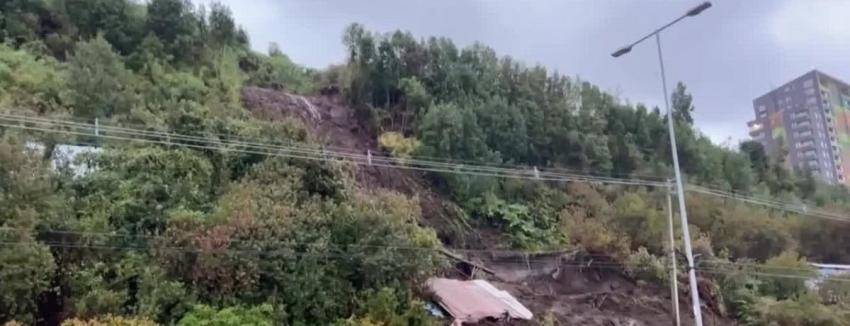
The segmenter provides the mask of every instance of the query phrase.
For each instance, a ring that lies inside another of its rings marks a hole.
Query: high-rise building
[[[798,171],[809,170],[826,182],[850,185],[850,87],[847,83],[816,70],[813,70],[753,100],[753,107],[756,118],[748,123],[751,138],[763,144],[768,154],[775,158],[784,158],[787,166]]]

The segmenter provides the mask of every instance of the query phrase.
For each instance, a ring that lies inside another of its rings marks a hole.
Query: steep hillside
[[[188,0],[19,0],[0,3],[0,208],[0,321],[39,325],[117,324],[218,325],[223,320],[235,325],[438,326],[423,301],[422,285],[432,276],[466,277],[480,265],[485,277],[519,297],[539,316],[533,323],[656,325],[665,320],[669,279],[684,277],[669,273],[674,261],[683,266],[681,256],[669,257],[667,187],[661,183],[671,175],[668,123],[675,126],[678,151],[687,185],[688,224],[672,227],[691,230],[704,308],[708,317],[726,316],[744,324],[847,326],[850,318],[850,279],[834,274],[812,288],[806,281],[819,277],[811,262],[850,263],[850,190],[822,183],[809,170],[790,170],[782,159],[773,159],[758,142],[743,142],[736,149],[716,145],[700,132],[693,119],[694,101],[685,84],[678,83],[671,94],[672,120],[658,109],[629,102],[587,81],[501,55],[481,43],[459,48],[451,39],[400,32],[375,33],[356,23],[341,31],[346,60],[321,70],[297,65],[274,43],[266,54],[257,52],[226,6],[216,2],[201,9]],[[389,155],[395,160],[467,161],[465,174],[447,170],[425,173],[332,161],[319,150],[281,156],[280,144]],[[78,174],[55,149],[63,143],[101,148],[77,158]],[[522,172],[522,178],[493,177],[504,166]],[[687,306],[687,286],[681,286],[680,304]],[[573,175],[568,183],[551,175]]]
[[[649,326],[670,323],[671,314],[670,289],[643,283],[624,275],[622,271],[612,267],[610,258],[599,256],[594,259],[565,251],[529,256],[520,251],[506,255],[504,250],[509,240],[490,226],[477,223],[471,225],[456,213],[460,208],[432,185],[422,172],[381,167],[357,166],[356,171],[357,188],[362,192],[368,193],[381,189],[397,191],[420,198],[422,214],[421,224],[439,230],[445,245],[451,247],[467,244],[469,248],[480,249],[473,253],[454,253],[489,268],[494,274],[483,273],[478,275],[513,294],[531,309],[540,320],[550,314],[566,325],[608,326],[612,325]],[[381,151],[373,135],[355,116],[354,111],[334,96],[301,96],[278,90],[249,87],[242,90],[242,100],[247,110],[260,119],[278,120],[294,118],[304,123],[314,138],[329,148],[344,149],[360,153]],[[716,294],[704,292],[707,304],[706,325],[729,325],[734,323],[717,312]],[[685,325],[692,325],[689,315],[690,305],[686,290],[681,292],[681,309]],[[452,267],[443,272],[463,278],[468,276]],[[456,244],[458,235],[477,241]],[[462,226],[461,234],[457,231],[456,226]]]
[[[308,96],[291,94],[284,91],[254,87],[247,87],[242,90],[242,100],[246,109],[259,119],[274,120],[293,118],[303,123],[315,140],[330,149],[360,154],[384,152],[377,144],[376,137],[355,118],[355,113],[339,97],[318,95]],[[360,192],[371,193],[381,189],[396,191],[419,199],[423,218],[420,222],[424,225],[434,228],[448,245],[466,245],[475,246],[480,238],[477,232],[466,223],[459,208],[446,197],[433,189],[425,178],[425,173],[374,166],[358,166],[355,170],[356,187]]]

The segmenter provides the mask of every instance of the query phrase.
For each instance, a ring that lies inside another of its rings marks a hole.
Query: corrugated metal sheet
[[[488,282],[483,280],[464,281],[441,278],[430,278],[427,283],[428,287],[435,295],[438,303],[455,319],[455,323],[474,323],[486,318],[502,318],[506,317],[529,320],[533,318],[533,314],[524,306],[506,291],[499,290]]]

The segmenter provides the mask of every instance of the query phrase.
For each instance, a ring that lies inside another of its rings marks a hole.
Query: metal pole
[[[672,187],[668,189],[667,203],[668,219],[668,230],[670,249],[669,254],[672,269],[671,272],[671,293],[672,307],[675,318],[675,326],[681,326],[678,295],[677,266],[675,251],[675,244],[673,220],[672,201]]]
[[[666,83],[666,75],[665,71],[660,37],[660,33],[656,33],[655,36],[662,80],[663,96],[666,105],[672,157],[674,165],[674,170],[681,222],[681,225],[687,260],[690,285],[694,316],[696,326],[702,326],[701,304],[699,298],[699,294],[689,231],[687,213],[685,204],[685,200],[676,144],[673,115],[670,106]]]

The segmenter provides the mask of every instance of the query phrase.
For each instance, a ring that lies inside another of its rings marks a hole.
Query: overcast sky
[[[700,1],[553,0],[549,1],[483,0],[474,1],[446,0],[408,1],[386,0],[333,1],[321,0],[223,0],[231,9],[237,22],[246,29],[256,50],[265,51],[270,42],[275,42],[296,62],[316,69],[343,61],[345,52],[341,43],[342,32],[349,23],[360,22],[372,31],[387,32],[397,29],[409,31],[418,37],[446,36],[463,46],[479,41],[494,48],[499,54],[509,55],[530,65],[538,63],[572,76],[578,76],[633,102],[641,102],[651,106],[663,106],[658,65],[653,42],[644,44],[623,57],[614,60],[609,54],[615,49],[683,13]],[[747,137],[746,122],[753,117],[751,100],[815,67],[842,80],[850,81],[850,0],[781,0],[761,1],[715,0],[713,7],[697,17],[687,19],[664,33],[662,39],[670,88],[678,81],[684,81],[694,96],[696,126],[719,144],[731,139],[733,144]]]

